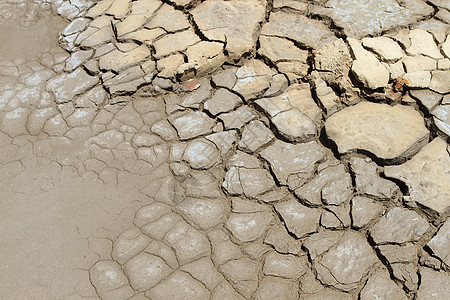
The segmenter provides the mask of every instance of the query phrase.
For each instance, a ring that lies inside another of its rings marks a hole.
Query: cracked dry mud
[[[370,0],[366,1],[310,0],[99,0],[0,0],[0,299],[103,299],[107,300],[226,299],[418,299],[450,300],[450,2],[443,0]]]

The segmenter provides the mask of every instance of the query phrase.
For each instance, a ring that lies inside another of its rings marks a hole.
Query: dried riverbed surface
[[[0,0],[0,283],[0,299],[103,299],[107,300],[226,299],[418,299],[450,299],[450,138],[450,2],[443,0],[370,0],[366,1],[314,0],[202,0],[103,0],[96,2],[85,0]]]

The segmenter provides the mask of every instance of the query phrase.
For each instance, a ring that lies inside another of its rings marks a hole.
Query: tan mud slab
[[[226,299],[450,299],[450,265],[450,6],[446,0],[367,1],[215,0],[149,0],[53,1],[0,0],[0,299],[103,299],[107,300]]]

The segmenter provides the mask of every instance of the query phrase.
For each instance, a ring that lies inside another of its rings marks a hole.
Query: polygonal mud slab
[[[336,143],[340,153],[345,153],[358,150],[368,152],[387,163],[402,161],[414,154],[426,144],[429,134],[424,124],[424,119],[414,108],[400,105],[397,105],[392,107],[386,104],[377,104],[369,102],[362,102],[356,105],[346,108],[336,113],[327,119],[325,126],[327,136]]]
[[[312,13],[330,17],[338,26],[344,28],[344,32],[349,36],[359,38],[369,35],[374,35],[390,29],[400,25],[407,25],[433,12],[433,8],[418,0],[408,0],[400,3],[394,0],[371,0],[367,1],[349,0],[345,1],[337,0],[329,0],[321,6],[313,6]]]
[[[318,273],[318,279],[323,283],[332,285],[346,291],[356,288],[358,283],[369,270],[371,266],[375,264],[378,260],[374,251],[363,236],[358,232],[348,231],[343,234],[336,232],[324,232],[313,235],[305,241],[305,246],[309,252],[315,252],[319,251],[324,256],[316,257],[313,261],[313,265],[316,269]],[[323,239],[327,239],[326,243]]]
[[[304,47],[313,48],[319,47],[335,41],[337,39],[332,32],[326,25],[316,20],[309,19],[302,15],[280,11],[271,14],[269,20],[262,28],[261,35],[271,36],[284,37],[294,41]]]
[[[392,209],[375,224],[370,231],[370,234],[375,243],[379,244],[388,243],[396,243],[398,244],[412,241],[415,242],[419,240],[425,232],[429,229],[429,225],[426,219],[425,219],[415,212],[413,211],[398,207]]]
[[[396,178],[405,182],[409,188],[409,196],[405,197],[408,201],[415,202],[425,207],[430,209],[439,214],[445,213],[450,205],[450,155],[447,149],[447,144],[442,138],[435,138],[432,142],[427,145],[409,161],[400,166],[386,166],[385,173],[387,177]]]
[[[446,273],[434,271],[428,268],[422,267],[424,268],[420,268],[421,279],[421,284],[417,293],[417,300],[438,299],[447,299],[450,294],[450,277]]]
[[[423,299],[438,292],[434,285],[445,284],[442,262],[447,259],[445,225],[422,249],[423,218],[416,222],[414,214],[391,214],[400,221],[388,223],[382,215],[402,195],[394,182],[380,178],[384,169],[368,161],[356,163],[334,160],[318,139],[323,118],[361,99],[348,76],[351,60],[349,50],[374,57],[384,74],[381,81],[366,85],[381,88],[405,67],[408,72],[423,65],[426,85],[441,94],[448,91],[448,44],[442,45],[448,30],[436,19],[419,22],[411,28],[420,28],[412,34],[407,30],[406,38],[376,38],[363,44],[361,53],[347,46],[351,39],[335,39],[343,32],[328,21],[309,13],[310,3],[287,0],[262,1],[122,0],[100,0],[86,15],[80,12],[88,0],[55,2],[55,9],[74,22],[62,32],[61,45],[73,55],[49,53],[42,61],[0,63],[0,76],[17,80],[20,84],[0,86],[0,155],[0,184],[7,200],[2,219],[7,239],[12,235],[11,243],[1,243],[9,266],[3,277],[14,298],[44,297],[57,298],[87,298],[143,300],[148,299],[292,299],[343,299],[379,297],[401,299],[404,293],[399,287],[402,283],[414,298],[416,288]],[[390,277],[379,262],[370,265],[373,254],[363,235],[349,230],[350,226],[370,232],[374,228],[390,238],[376,246],[376,250],[389,264]],[[300,88],[294,84],[310,72],[312,57],[317,69],[311,77],[313,84]],[[33,215],[46,220],[63,219],[71,228],[56,223],[36,222]],[[440,105],[449,104],[437,97],[427,108],[427,114]],[[179,86],[174,81],[191,75],[195,69],[197,78]],[[48,207],[45,201],[30,201],[30,195],[57,200]],[[66,81],[68,72],[74,72],[87,82]],[[266,102],[263,108],[272,119],[265,118],[252,101]],[[15,251],[24,241],[32,246],[19,257]],[[213,82],[201,77],[219,67],[224,70],[213,76]],[[200,7],[209,7],[202,12],[209,17],[196,18],[192,12]],[[190,91],[161,95],[163,89],[179,88]],[[290,144],[277,139],[282,131],[292,136]],[[427,275],[425,270],[418,271],[418,258],[421,265],[439,270]],[[445,121],[445,110],[435,110],[435,120]],[[115,97],[116,93],[132,94],[144,84],[150,84],[133,96]],[[283,109],[271,115],[268,103],[279,105]],[[210,21],[215,29],[203,30],[199,23]],[[239,58],[243,50],[243,59],[221,67],[224,61]],[[20,1],[5,1],[0,14],[9,17],[3,7]],[[67,176],[60,190],[54,179]],[[310,122],[309,130],[289,131]],[[42,276],[42,270],[61,279],[55,285],[53,276]],[[403,51],[416,56],[400,61]],[[50,161],[54,172],[47,172],[43,166]],[[283,113],[286,101],[292,106],[289,113]],[[213,32],[224,35],[219,38],[207,38]],[[263,56],[244,62],[256,52]],[[301,144],[302,136],[316,141]],[[263,25],[268,34],[257,37]],[[48,244],[55,244],[55,252],[48,251]],[[68,257],[74,253],[80,256],[76,261]],[[225,190],[219,187],[225,175]],[[312,264],[306,258],[305,249],[309,252]],[[443,1],[431,0],[442,7]],[[19,2],[18,7],[31,7]],[[45,82],[52,91],[45,91]]]
[[[258,24],[263,21],[265,10],[265,1],[247,0],[241,1],[231,0],[233,1],[212,0],[206,1],[196,7],[192,12],[193,17],[199,29],[208,39],[221,41],[226,43],[225,47],[231,57],[236,59],[246,52],[253,48],[255,41],[255,34],[258,28]]]
[[[432,250],[434,254],[438,257],[448,266],[450,266],[450,219],[447,220],[441,227],[437,233],[426,245]]]

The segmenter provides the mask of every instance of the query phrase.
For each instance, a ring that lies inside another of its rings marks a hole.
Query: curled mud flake
[[[406,78],[399,76],[395,78],[392,84],[392,90],[395,92],[405,92],[408,87],[410,84],[410,83]]]
[[[184,82],[183,81],[183,86],[186,90],[191,91],[198,89],[200,87],[200,83],[199,82],[196,78],[193,78],[188,80]]]

